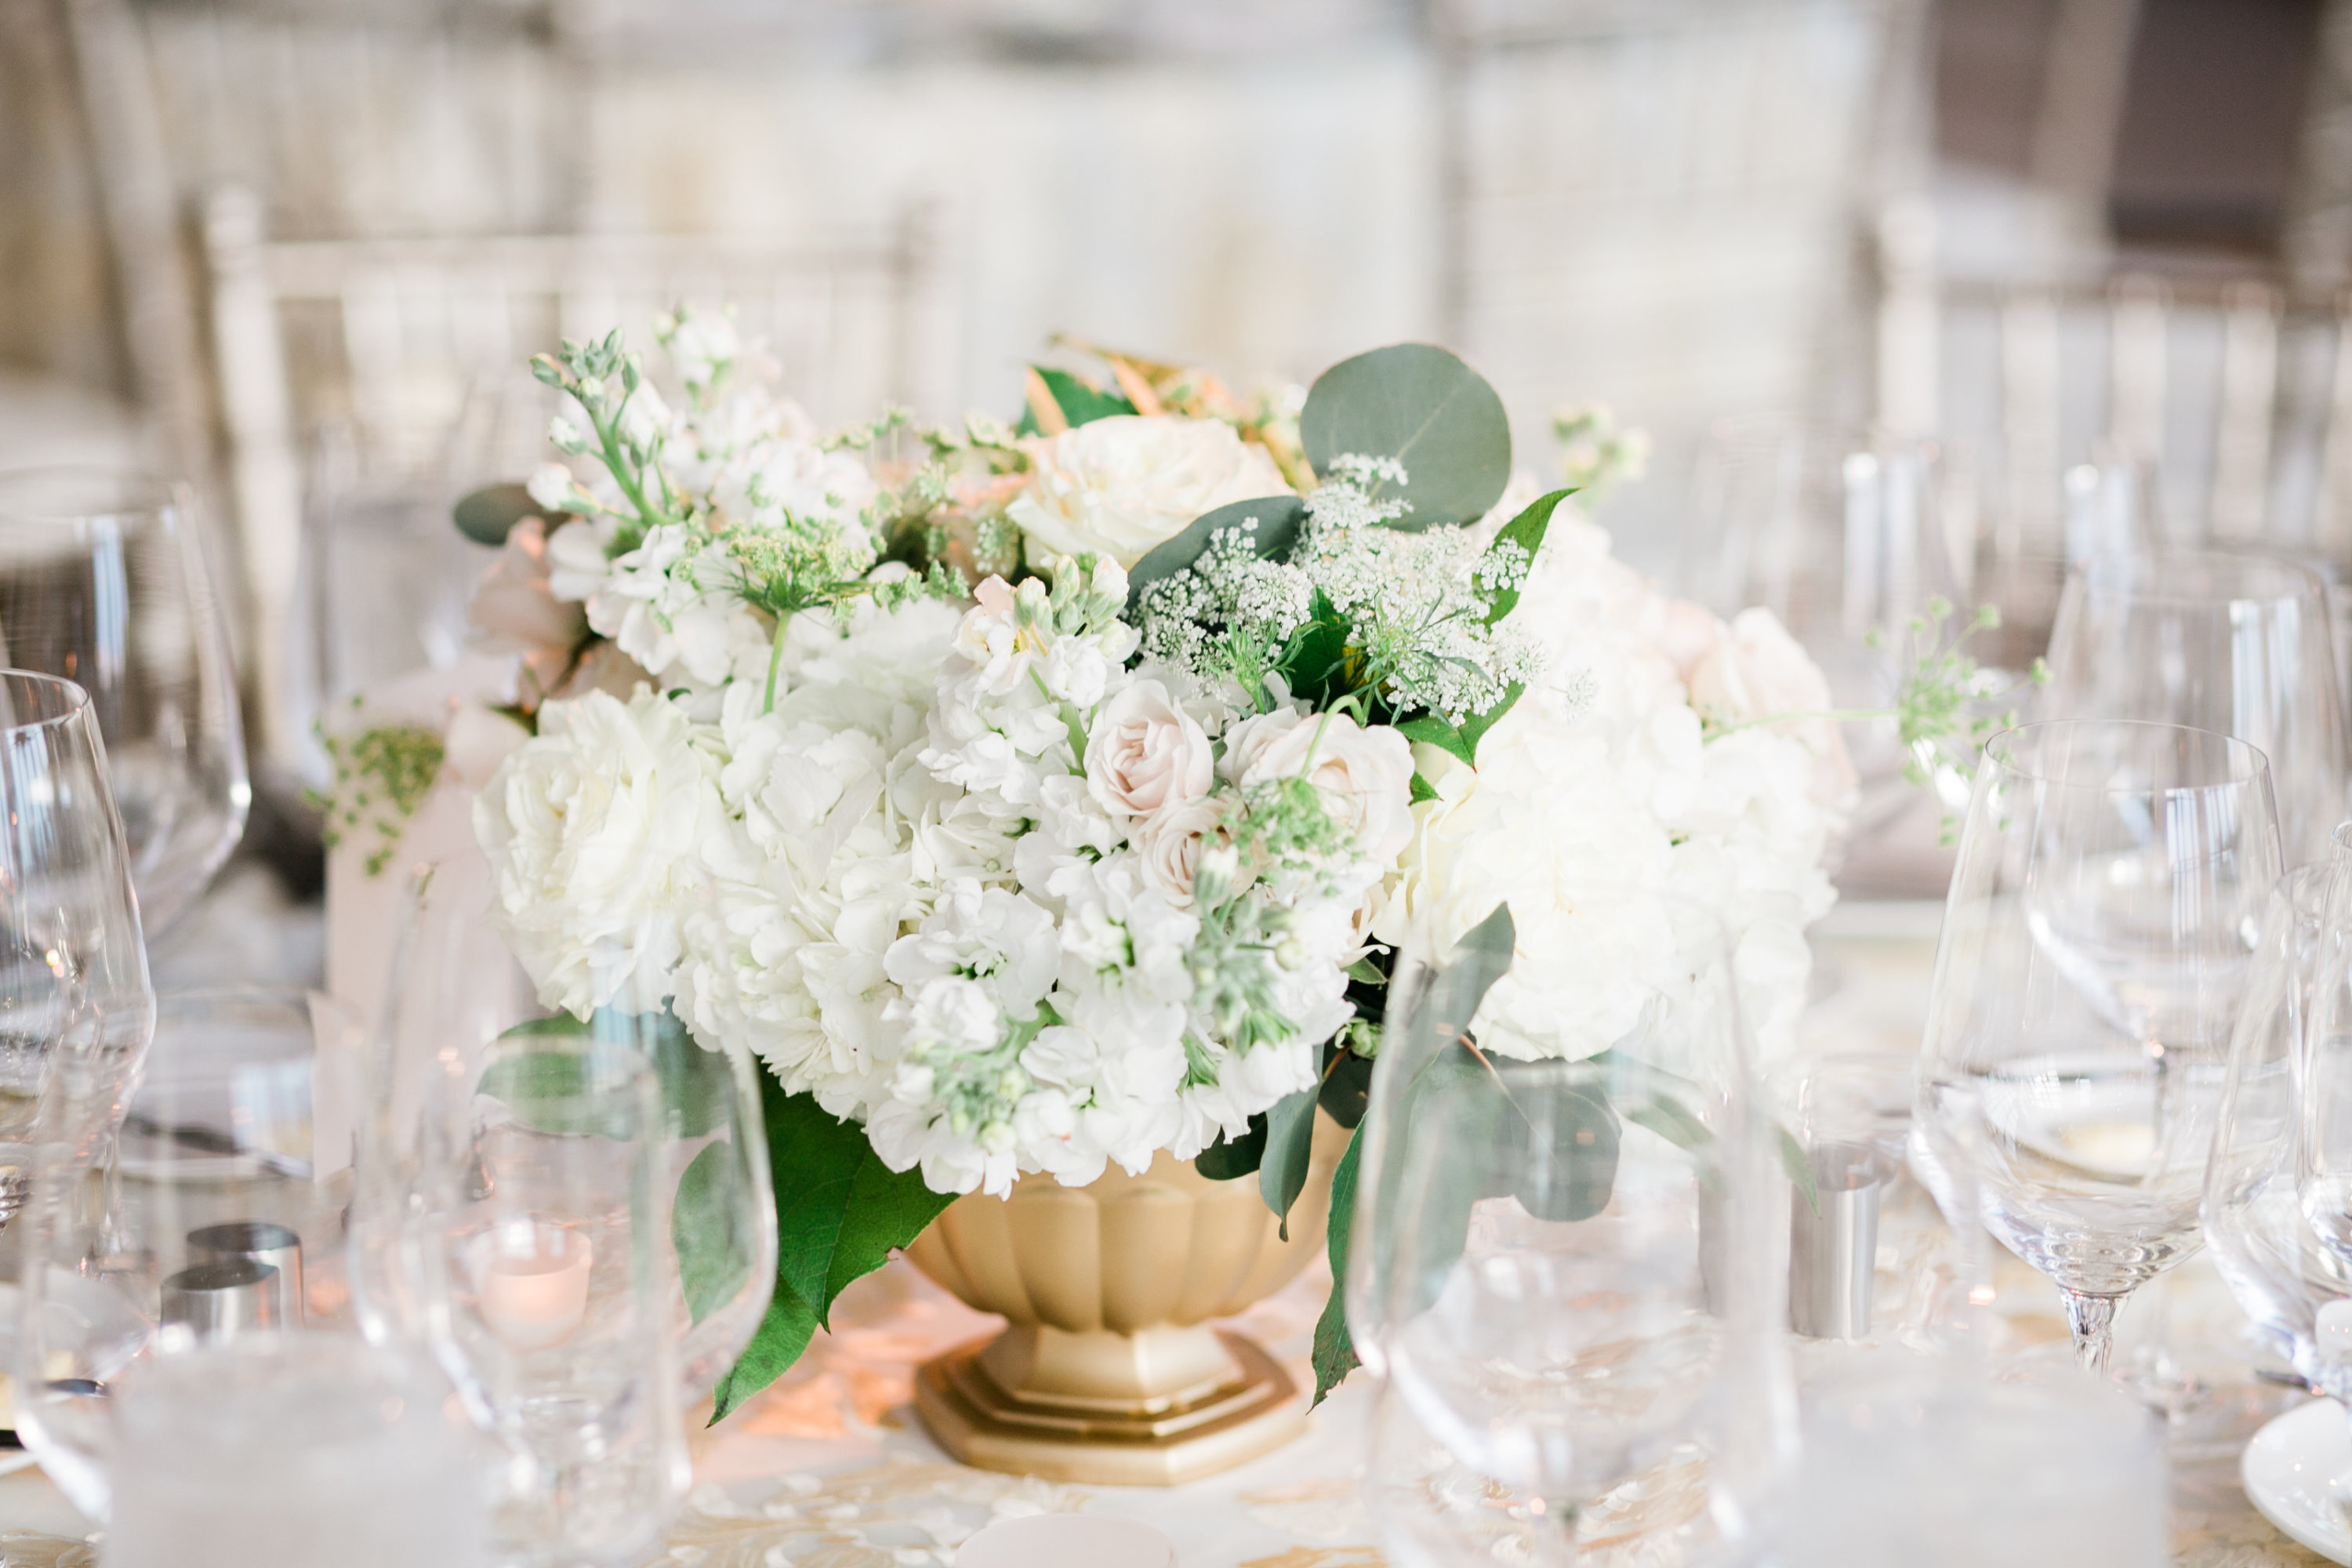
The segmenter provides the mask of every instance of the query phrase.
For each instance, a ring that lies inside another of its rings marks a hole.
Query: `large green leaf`
[[[673,1204],[671,1228],[682,1289],[691,1321],[698,1323],[735,1296],[751,1272],[752,1244],[739,1224],[745,1185],[737,1151],[724,1142],[713,1142],[702,1150],[681,1174]]]
[[[1253,519],[1258,523],[1253,539],[1256,552],[1263,559],[1286,560],[1296,544],[1307,516],[1304,501],[1292,494],[1234,502],[1206,513],[1144,555],[1129,573],[1129,615],[1131,619],[1141,604],[1142,592],[1151,584],[1185,571],[1206,551],[1218,530],[1241,528]]]
[[[1289,1094],[1268,1110],[1266,1141],[1259,1172],[1261,1194],[1277,1219],[1280,1237],[1287,1241],[1287,1215],[1305,1185],[1309,1170],[1318,1086]]]
[[[1347,1321],[1345,1300],[1350,1232],[1355,1204],[1361,1132],[1353,1133],[1334,1173],[1327,1233],[1327,1251],[1333,1277],[1332,1289],[1314,1331],[1311,1360],[1317,1382],[1312,1404],[1319,1404],[1359,1363]]]
[[[1259,1171],[1268,1136],[1265,1114],[1261,1113],[1252,1118],[1244,1132],[1238,1137],[1225,1136],[1202,1150],[1193,1162],[1200,1174],[1213,1180],[1234,1180]]]
[[[1542,546],[1551,517],[1559,503],[1576,492],[1572,489],[1560,489],[1538,498],[1497,531],[1494,544],[1507,542],[1520,545],[1531,564]],[[1495,596],[1485,619],[1487,626],[1498,625],[1516,607],[1521,595],[1518,587],[1499,591]]]
[[[627,1016],[607,1007],[583,1021],[563,1013],[525,1021],[507,1029],[501,1038],[588,1037],[628,1047],[645,1057],[655,1069],[672,1138],[691,1139],[706,1135],[728,1122],[735,1088],[732,1065],[724,1053],[704,1049],[667,1007],[657,1014]],[[581,1097],[589,1089],[586,1057],[519,1052],[493,1061],[478,1085],[478,1092],[507,1102],[520,1121],[536,1130],[554,1133],[598,1132],[625,1136],[625,1125],[613,1122],[613,1112],[593,1110]]]
[[[1470,754],[1467,759],[1475,766],[1477,747],[1484,735],[1500,721],[1524,694],[1525,683],[1514,681],[1501,698],[1486,710],[1467,716],[1455,731]]]
[[[1122,393],[1097,388],[1070,372],[1045,366],[1033,367],[1050,393],[1068,425],[1075,427],[1106,417],[1137,415],[1138,407]]]
[[[1426,714],[1397,723],[1394,727],[1409,741],[1434,744],[1466,763],[1475,765],[1475,746],[1465,736],[1461,728],[1434,714]]]
[[[1335,1061],[1327,1066],[1318,1095],[1318,1107],[1342,1127],[1352,1130],[1360,1124],[1367,1108],[1373,1060],[1342,1050]]]
[[[1405,466],[1409,478],[1401,494],[1413,508],[1396,526],[1412,529],[1475,521],[1491,509],[1507,484],[1512,457],[1508,421],[1502,402],[1490,384],[1454,353],[1434,345],[1406,342],[1371,351],[1335,364],[1315,381],[1301,416],[1299,437],[1316,473],[1328,477],[1333,460],[1347,454],[1395,458]]]
[[[811,1307],[821,1325],[829,1321],[830,1307],[843,1287],[885,1262],[891,1248],[908,1245],[955,1197],[926,1187],[919,1172],[892,1173],[873,1152],[863,1127],[836,1119],[807,1094],[785,1095],[771,1075],[761,1074],[778,1227],[778,1279]]]
[[[817,1327],[824,1325],[839,1291],[914,1240],[957,1195],[931,1192],[916,1171],[892,1173],[873,1152],[863,1128],[834,1117],[806,1094],[787,1095],[771,1073],[761,1073],[778,1231],[778,1280],[769,1310],[750,1347],[719,1385],[717,1413],[722,1415],[790,1370]]]
[[[779,1289],[773,1295],[761,1321],[746,1349],[714,1389],[712,1424],[716,1424],[743,1402],[775,1381],[799,1359],[818,1326],[816,1317],[807,1304],[790,1289]]]

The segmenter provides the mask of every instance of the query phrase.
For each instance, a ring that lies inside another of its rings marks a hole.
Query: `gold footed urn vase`
[[[1140,1176],[1112,1166],[1090,1185],[1071,1188],[1043,1173],[1022,1176],[1005,1199],[973,1193],[956,1201],[906,1251],[918,1268],[970,1306],[1010,1320],[1003,1334],[958,1348],[921,1366],[916,1380],[916,1408],[934,1437],[960,1461],[978,1468],[1089,1484],[1174,1485],[1229,1468],[1278,1447],[1303,1431],[1307,1396],[1286,1371],[1247,1336],[1209,1326],[1280,1289],[1324,1246],[1331,1179],[1348,1134],[1318,1112],[1309,1177],[1290,1215],[1286,1242],[1253,1177],[1216,1182],[1162,1152]]]

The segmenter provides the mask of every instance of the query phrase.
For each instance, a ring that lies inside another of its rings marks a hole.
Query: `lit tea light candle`
[[[494,1332],[512,1349],[527,1352],[549,1349],[564,1342],[577,1330],[586,1315],[593,1247],[585,1236],[554,1226],[524,1221],[502,1226],[488,1238],[489,1255],[482,1276],[480,1298],[482,1317]]]

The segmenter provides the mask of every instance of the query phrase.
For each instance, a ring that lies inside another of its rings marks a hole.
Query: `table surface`
[[[1066,1486],[970,1469],[948,1461],[914,1420],[909,1405],[913,1367],[939,1351],[991,1331],[998,1321],[967,1310],[900,1263],[846,1292],[835,1310],[836,1327],[778,1384],[696,1439],[696,1487],[657,1563],[715,1568],[923,1568],[951,1563],[957,1544],[990,1520],[1046,1510],[1079,1510],[1141,1521],[1169,1534],[1185,1568],[1381,1568],[1386,1562],[1360,1494],[1373,1432],[1396,1417],[1375,1382],[1360,1373],[1311,1415],[1306,1438],[1228,1474],[1171,1489]],[[2237,1451],[2258,1425],[2302,1397],[2252,1378],[2244,1321],[2208,1266],[2194,1258],[2136,1299],[2119,1329],[2119,1359],[2157,1365],[2199,1390],[2193,1419],[2176,1424],[2172,1503],[2177,1562],[2190,1568],[2296,1568],[2323,1562],[2281,1537],[2246,1504],[2237,1480]],[[1805,1029],[1807,1049],[1916,1047],[1932,955],[1933,910],[1855,904],[1839,911],[1816,942],[1822,973]],[[89,1528],[37,1468],[0,1478],[0,1550],[10,1567],[87,1568]],[[1881,1253],[1881,1330],[1891,1333],[1950,1272],[1948,1236],[1915,1193],[1906,1220],[1891,1215]],[[2003,1254],[1996,1286],[2000,1342],[2011,1355],[2062,1355],[2066,1331],[2053,1287]],[[1328,1281],[1320,1266],[1236,1321],[1306,1376],[1306,1353]],[[1613,1568],[1661,1561],[1657,1541],[1622,1531],[1580,1559]],[[1525,1561],[1506,1507],[1464,1560]],[[1835,1352],[1801,1345],[1800,1374]]]

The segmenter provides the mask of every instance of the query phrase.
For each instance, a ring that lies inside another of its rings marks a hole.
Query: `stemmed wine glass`
[[[2352,1256],[2343,1242],[2352,1225],[2344,1209],[2345,1187],[2335,1130],[2351,1110],[2352,1080],[2340,1059],[2352,1033],[2352,827],[2337,834],[2331,862],[2288,872],[2272,896],[2231,1056],[2203,1200],[2202,1226],[2222,1279],[2263,1340],[2314,1387],[2339,1401],[2352,1399]]]
[[[688,1479],[677,1362],[682,1322],[671,1304],[680,1287],[667,1240],[668,1120],[646,1037],[622,1027],[541,1031],[526,1026],[440,1058],[423,1095],[418,1177],[402,1247],[425,1331],[478,1425],[514,1456],[499,1506],[498,1537],[509,1556],[546,1568],[636,1562],[656,1544]]]
[[[2221,1093],[2226,1049],[2247,989],[2256,931],[2281,866],[2277,818],[2263,756],[2245,741],[2168,724],[2058,720],[2007,730],[1988,742],[1974,784],[1941,936],[1920,1067],[1917,1121],[1928,1162],[1947,1168],[1942,1188],[1976,1191],[1987,1227],[2063,1289],[2078,1354],[2087,1367],[2105,1372],[2117,1304],[2199,1245],[2198,1208]]]
[[[77,684],[40,675],[0,670],[0,1226],[16,1216],[25,1203],[37,1163],[76,1171],[87,1165],[120,1121],[123,1098],[150,1040],[154,1008],[123,826],[116,810],[90,700]]]
[[[2292,563],[2258,554],[2169,549],[2102,554],[2074,568],[2063,591],[2048,655],[2051,678],[2036,708],[2039,717],[2123,719],[2185,725],[2238,737],[2262,750],[2271,769],[2288,866],[2317,863],[2327,855],[2330,835],[2347,814],[2347,743],[2326,586],[2315,573]]]
[[[1696,1442],[1704,1450],[1720,1497],[1756,1480],[1774,1445],[1769,1413],[1786,1266],[1774,1268],[1787,1189],[1759,1133],[1737,992],[1720,942],[1698,942],[1699,959],[1657,987],[1627,1036],[1589,1060],[1528,1059],[1532,1044],[1477,1020],[1479,1002],[1510,949],[1509,925],[1488,921],[1450,952],[1408,952],[1395,979],[1363,1139],[1346,1293],[1354,1342],[1425,1429],[1467,1467],[1531,1498],[1539,1562],[1571,1562],[1579,1514],[1610,1489]]]
[[[199,520],[187,488],[108,469],[51,468],[0,472],[0,661],[75,681],[85,689],[106,746],[146,931],[160,935],[193,903],[239,841],[251,800],[247,761],[226,624],[208,572]]]

